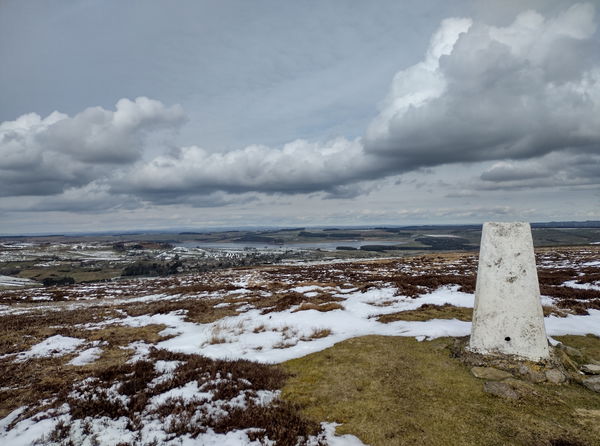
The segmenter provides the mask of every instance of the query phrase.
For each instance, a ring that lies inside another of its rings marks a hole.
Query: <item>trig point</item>
[[[540,294],[531,231],[529,223],[502,223],[488,222],[483,225],[477,278],[473,319],[469,350],[485,354],[508,354],[535,361],[548,358],[549,351],[540,299]]]

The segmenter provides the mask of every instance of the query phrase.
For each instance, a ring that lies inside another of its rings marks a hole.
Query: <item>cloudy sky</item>
[[[478,223],[490,220],[600,220],[600,2],[553,0],[322,1],[240,0],[212,1],[35,1],[3,0],[0,9],[0,234],[205,227]]]

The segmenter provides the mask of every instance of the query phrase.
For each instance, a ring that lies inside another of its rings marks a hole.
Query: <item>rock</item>
[[[600,375],[600,365],[594,364],[586,364],[581,366],[581,371],[582,371],[587,374],[598,375]]]
[[[594,377],[589,377],[583,378],[582,383],[585,387],[595,392],[596,392],[600,393],[600,376],[592,376]]]
[[[575,348],[562,344],[561,343],[560,348],[560,349],[564,351],[569,357],[577,359],[581,359],[584,357],[583,356],[582,352]]]
[[[564,350],[557,350],[558,356],[562,364],[568,369],[578,374],[579,372],[579,368],[577,365],[571,358]]]
[[[546,381],[546,374],[541,371],[535,369],[525,364],[521,364],[519,367],[519,373],[524,376],[524,378],[533,383],[540,383]]]
[[[470,372],[477,378],[498,381],[511,377],[513,377],[511,373],[504,371],[491,367],[473,367]]]
[[[515,391],[512,386],[504,382],[492,381],[486,381],[484,384],[484,392],[503,398],[512,399],[518,399],[519,397]]]
[[[550,369],[545,371],[545,376],[548,382],[555,384],[560,384],[566,381],[566,376],[560,371],[556,369]]]

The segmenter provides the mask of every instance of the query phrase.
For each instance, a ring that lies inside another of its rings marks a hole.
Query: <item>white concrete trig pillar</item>
[[[483,225],[476,287],[474,311],[469,350],[485,354],[507,354],[534,361],[549,358],[549,351],[543,316],[531,231],[529,223],[502,223],[488,222]]]

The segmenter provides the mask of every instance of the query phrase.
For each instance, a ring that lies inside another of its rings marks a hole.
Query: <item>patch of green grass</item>
[[[387,314],[378,317],[378,322],[387,323],[400,320],[409,321],[425,321],[433,319],[456,319],[464,321],[472,321],[473,308],[458,307],[448,304],[441,305],[425,304],[414,310],[410,310]]]
[[[559,386],[546,384],[532,385],[532,390],[517,400],[506,400],[483,392],[483,381],[472,376],[467,367],[451,355],[449,347],[452,340],[447,338],[418,343],[414,338],[369,336],[342,342],[327,350],[289,361],[282,365],[293,375],[283,389],[283,399],[302,405],[305,414],[316,420],[336,421],[344,424],[337,429],[339,434],[352,433],[370,445],[526,445],[600,445],[600,420],[581,416],[576,409],[600,410],[600,396],[576,384]]]

